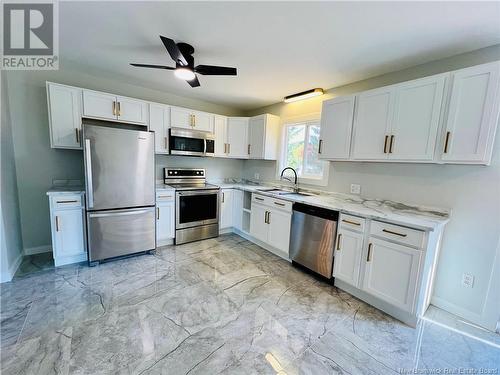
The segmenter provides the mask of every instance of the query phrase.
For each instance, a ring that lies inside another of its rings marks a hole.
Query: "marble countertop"
[[[85,188],[81,186],[68,186],[64,185],[66,186],[53,186],[47,191],[47,195],[58,194],[64,194],[68,193],[75,194],[75,193],[84,194],[85,192]]]
[[[251,192],[257,192],[260,194],[289,201],[303,203],[311,205],[369,218],[376,219],[403,225],[428,231],[432,231],[444,225],[449,221],[450,211],[445,209],[412,205],[386,200],[364,198],[360,196],[356,195],[328,192],[323,192],[309,196],[296,196],[280,195],[269,192],[260,191],[259,189],[273,188],[269,185],[259,185],[240,183],[219,183],[220,188],[233,188]]]

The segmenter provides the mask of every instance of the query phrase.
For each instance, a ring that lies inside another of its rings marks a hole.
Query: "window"
[[[298,176],[304,179],[323,180],[325,172],[325,162],[318,159],[318,151],[320,132],[320,126],[318,121],[305,122],[290,124],[285,124],[284,144],[282,162],[282,167],[290,166],[296,169]]]

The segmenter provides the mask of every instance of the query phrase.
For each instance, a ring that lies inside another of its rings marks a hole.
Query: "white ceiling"
[[[251,109],[280,101],[283,96],[316,87],[330,88],[438,59],[500,43],[500,2],[303,2],[60,2],[60,52],[62,64],[74,62],[89,69],[109,72],[143,86],[244,109]],[[129,66],[130,62],[174,65],[159,39],[159,34],[192,44],[195,48],[195,64],[207,64],[233,66],[238,69],[238,77],[200,76],[201,87],[191,88],[168,71],[136,68]]]

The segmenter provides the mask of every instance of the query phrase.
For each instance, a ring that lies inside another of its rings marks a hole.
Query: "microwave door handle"
[[[203,143],[204,145],[203,155],[206,156],[207,145],[207,141],[205,138]]]
[[[91,148],[90,139],[85,139],[85,150],[86,166],[86,170],[87,192],[88,204],[89,208],[93,208],[94,203],[93,200],[93,188],[92,177],[91,152]]]

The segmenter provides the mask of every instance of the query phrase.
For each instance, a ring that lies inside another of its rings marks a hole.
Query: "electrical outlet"
[[[362,187],[358,184],[351,184],[350,186],[350,190],[351,194],[360,194],[361,188]]]
[[[260,174],[259,173],[255,173],[254,176],[254,178],[255,180],[259,180],[260,178]]]
[[[468,288],[472,288],[474,283],[474,276],[471,274],[467,273],[463,273],[462,278],[462,286]]]

